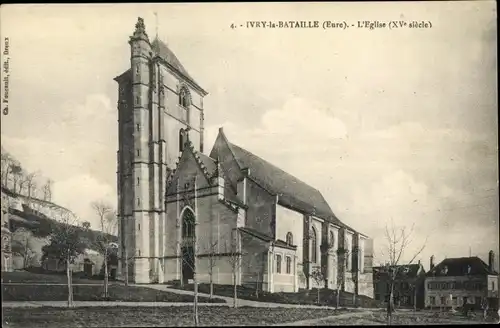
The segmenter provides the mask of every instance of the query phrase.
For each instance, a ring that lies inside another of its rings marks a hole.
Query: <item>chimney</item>
[[[488,256],[488,264],[490,271],[494,271],[495,270],[494,255],[495,257],[493,250],[490,250]]]
[[[431,270],[433,269],[435,265],[434,264],[434,256],[433,254],[430,258],[430,270]]]

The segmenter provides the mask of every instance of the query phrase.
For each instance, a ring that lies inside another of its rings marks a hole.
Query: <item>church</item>
[[[340,289],[373,297],[372,272],[372,240],[367,236],[349,227],[336,216],[319,191],[228,139],[221,127],[212,149],[206,149],[204,142],[204,114],[203,99],[208,94],[191,76],[168,46],[157,37],[150,41],[142,18],[138,18],[134,32],[129,41],[131,52],[131,67],[114,79],[118,84],[118,111],[119,139],[117,180],[119,223],[120,262],[119,272],[135,283],[164,283],[174,281],[190,282],[194,277],[201,283],[230,284],[253,286],[267,292],[296,292],[302,289],[321,288]]]

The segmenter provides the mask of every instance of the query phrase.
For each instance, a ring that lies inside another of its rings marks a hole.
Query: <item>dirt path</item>
[[[310,305],[291,304],[281,303],[276,303],[262,302],[249,300],[237,299],[237,306],[262,307],[273,308],[277,307],[288,308],[309,308],[316,309],[318,308],[335,310],[335,307],[326,306]],[[171,288],[166,285],[134,285],[136,286],[145,287],[157,290],[165,291],[173,293],[189,295],[193,296],[194,292],[193,291],[189,291]],[[231,307],[234,301],[233,297],[214,295],[214,297],[225,300]],[[209,294],[202,293],[198,293],[198,296],[203,297],[209,297]],[[351,309],[352,310],[359,311],[368,309],[355,309]]]
[[[358,312],[355,312],[345,313],[319,318],[292,322],[277,324],[273,326],[313,326],[317,325],[322,322],[332,320],[332,321],[340,319],[355,318],[357,318],[365,316],[370,314],[374,311],[362,311]]]

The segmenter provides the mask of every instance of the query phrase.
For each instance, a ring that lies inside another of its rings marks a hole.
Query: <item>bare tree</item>
[[[49,178],[45,184],[44,184],[42,188],[43,200],[48,201],[50,202],[52,199],[52,180],[50,179]]]
[[[99,251],[104,257],[104,297],[108,297],[109,277],[108,268],[108,264],[110,256],[110,246],[112,239],[110,238],[111,234],[115,231],[117,222],[116,219],[116,215],[113,210],[112,206],[102,201],[97,201],[92,203],[92,207],[96,213],[99,219],[100,228],[102,233],[97,236],[96,245]]]
[[[198,241],[197,242],[196,227],[197,223],[193,213],[193,217],[185,218],[180,218],[179,224],[182,232],[181,239],[171,242],[169,247],[178,258],[180,259],[182,276],[181,277],[181,287],[184,287],[184,268],[188,269],[192,271],[193,289],[194,289],[193,300],[193,317],[195,326],[199,326],[198,299],[198,284],[197,269],[198,255],[200,252],[200,247]]]
[[[317,266],[312,269],[310,276],[315,282],[318,287],[317,292],[317,303],[320,304],[320,290],[319,286],[323,285],[328,289],[328,271],[332,269],[329,266],[329,255],[335,256],[332,252],[335,248],[335,244],[334,240],[333,235],[329,235],[324,238],[320,248],[321,254],[321,262],[320,266]],[[312,232],[310,237],[313,237]]]
[[[7,187],[8,187],[9,175],[10,177],[12,167],[14,160],[12,156],[2,147],[1,150],[1,157],[0,155],[1,161],[1,180],[2,186]]]
[[[31,205],[31,201],[34,193],[34,191],[36,188],[36,179],[39,174],[39,172],[35,171],[36,172],[32,172],[25,175],[24,182],[26,190],[26,193],[28,205]]]
[[[42,248],[43,255],[42,259],[55,259],[59,261],[64,261],[66,265],[68,292],[68,307],[73,307],[73,298],[72,275],[71,264],[73,264],[78,255],[82,254],[87,246],[82,242],[79,235],[79,231],[80,227],[77,226],[77,218],[71,212],[61,211],[61,215],[59,217],[59,224],[56,225],[50,237],[50,243]]]
[[[346,243],[343,247],[339,247],[336,252],[337,260],[337,269],[336,292],[336,308],[340,308],[340,294],[344,287],[345,281],[348,276],[349,265],[348,264],[349,259],[352,255],[348,248]]]
[[[209,246],[209,251],[210,251],[208,259],[208,272],[209,276],[210,294],[210,299],[213,299],[214,294],[213,277],[214,273],[214,269],[217,265],[217,262],[219,258],[218,252],[217,250],[219,245],[218,240],[213,241],[213,237],[209,238],[211,239],[208,246]]]
[[[311,278],[315,281],[318,286],[320,285],[324,283],[325,279],[325,276],[324,271],[322,267],[316,267],[312,270],[311,274]],[[320,304],[320,290],[322,290],[318,287],[317,290],[317,303]]]
[[[33,247],[31,237],[32,239],[32,233],[28,230],[24,228],[20,228],[15,231],[12,235],[12,253],[23,257],[23,269],[28,268],[32,260],[35,256],[35,252],[33,251]]]
[[[10,167],[10,171],[12,174],[13,187],[13,191],[16,193],[21,193],[22,188],[24,183],[23,178],[24,178],[23,174],[23,170],[20,164],[16,163],[12,163]]]
[[[234,229],[229,243],[225,242],[226,253],[228,254],[227,259],[231,266],[233,278],[233,297],[234,301],[233,306],[235,308],[237,307],[238,293],[237,295],[238,274],[242,266],[242,254],[240,242],[240,235],[238,229]]]
[[[195,236],[191,238],[187,238],[172,245],[172,248],[179,257],[181,261],[181,266],[185,266],[192,270],[193,276],[193,292],[194,290],[193,298],[194,322],[195,326],[199,326],[198,301],[198,289],[197,266],[198,255],[200,250]],[[183,279],[184,281],[184,277],[181,277],[181,286],[184,286]]]
[[[394,311],[394,301],[393,297],[395,280],[399,274],[400,264],[401,259],[404,257],[404,252],[412,242],[412,236],[414,229],[414,223],[409,230],[406,227],[396,228],[392,219],[390,228],[386,224],[385,235],[387,244],[386,246],[388,261],[384,268],[387,274],[389,282],[389,293],[387,311],[387,324],[392,326],[392,314]],[[427,241],[427,238],[422,246],[416,251],[411,259],[406,265],[412,264],[415,259],[423,250]]]

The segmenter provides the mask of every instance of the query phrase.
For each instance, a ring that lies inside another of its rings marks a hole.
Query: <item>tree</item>
[[[313,269],[311,273],[311,278],[315,281],[317,285],[321,285],[325,280],[325,276],[324,271],[322,267],[317,267]],[[320,304],[320,289],[318,286],[317,291],[317,303]]]
[[[71,265],[80,254],[84,253],[86,247],[85,243],[81,241],[79,234],[79,228],[76,224],[77,220],[75,216],[68,212],[61,214],[59,224],[55,225],[52,233],[50,237],[50,243],[42,248],[43,255],[42,259],[54,259],[60,261],[65,262],[66,267],[68,291],[68,307],[73,307],[72,274]]]
[[[319,286],[324,284],[325,288],[328,288],[328,271],[334,269],[329,267],[328,263],[329,259],[329,255],[335,255],[331,253],[335,248],[335,243],[334,238],[332,233],[324,238],[320,248],[321,252],[321,265],[312,269],[310,277],[317,283],[315,284]],[[317,292],[317,303],[320,304],[320,289],[318,286]],[[312,231],[310,237],[314,237]]]
[[[344,282],[347,277],[348,269],[348,260],[351,255],[346,245],[343,247],[339,247],[337,250],[337,270],[336,293],[336,308],[340,308],[340,293],[344,288]]]
[[[182,235],[180,240],[171,240],[170,247],[174,253],[181,260],[181,267],[189,268],[192,272],[193,276],[194,298],[193,307],[194,326],[199,326],[198,301],[198,287],[197,266],[198,255],[200,252],[200,246],[197,240],[197,225],[196,214],[189,209],[185,210],[183,215],[178,222],[181,226]],[[181,278],[181,286],[184,286],[184,275]]]
[[[32,240],[31,242],[32,233],[28,230],[24,228],[20,228],[15,231],[12,235],[12,253],[19,256],[23,257],[23,269],[24,269],[30,266],[32,260],[36,255],[33,249]]]
[[[181,267],[185,266],[190,268],[193,273],[193,287],[194,290],[193,313],[195,327],[199,325],[198,304],[198,282],[196,270],[197,266],[197,262],[199,251],[199,247],[195,237],[191,237],[183,240],[172,243],[170,247],[179,258],[181,262]],[[184,286],[183,279],[185,277],[181,277],[181,286]]]
[[[110,249],[112,240],[111,235],[115,230],[117,222],[116,219],[116,215],[113,210],[112,206],[102,201],[96,201],[91,204],[99,219],[100,228],[102,233],[97,236],[96,245],[99,251],[104,257],[104,298],[108,297],[109,278],[108,269],[108,264],[110,257]]]
[[[47,181],[42,188],[43,200],[48,201],[50,202],[52,199],[52,180],[48,179]]]
[[[82,228],[85,230],[90,230],[91,225],[89,221],[85,221],[83,222],[82,223]]]
[[[395,280],[400,273],[400,262],[403,257],[405,252],[412,241],[412,236],[414,228],[414,223],[409,230],[405,227],[396,228],[392,219],[390,228],[386,224],[385,235],[387,244],[386,246],[388,261],[384,268],[389,281],[389,290],[387,312],[387,321],[388,325],[392,325],[392,314],[394,310],[394,301],[393,297]],[[427,238],[422,246],[416,251],[411,259],[407,264],[412,264],[415,259],[423,250],[427,241]]]
[[[13,192],[17,193],[21,193],[22,188],[23,184],[23,170],[20,164],[14,162],[9,167],[12,174],[13,188]]]
[[[210,290],[210,294],[209,299],[213,299],[214,290],[213,285],[213,279],[214,269],[217,265],[217,262],[219,258],[217,250],[218,246],[218,240],[213,241],[213,237],[211,237],[208,245],[210,253],[209,252],[208,263],[208,270],[209,278]]]
[[[10,177],[11,170],[14,160],[10,154],[2,147],[1,148],[1,157],[0,155],[1,161],[1,180],[2,186],[7,187],[8,187],[9,175]]]
[[[233,278],[233,297],[234,301],[233,306],[235,309],[237,306],[238,295],[237,292],[237,285],[238,281],[237,279],[238,273],[242,265],[242,255],[240,241],[240,235],[238,229],[234,229],[229,243],[225,242],[226,253],[228,254],[227,259],[231,266]]]
[[[26,189],[26,195],[28,199],[28,205],[32,204],[31,203],[31,200],[34,195],[34,192],[36,188],[36,179],[39,174],[39,173],[35,171],[25,175],[24,181],[24,185]]]

